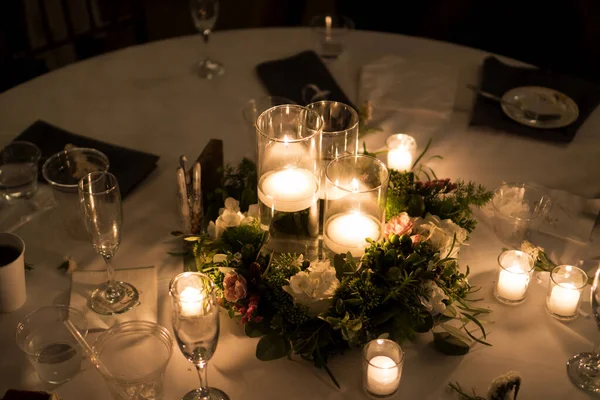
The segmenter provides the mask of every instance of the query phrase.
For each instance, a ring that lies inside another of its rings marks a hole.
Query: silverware
[[[483,97],[487,98],[508,106],[516,108],[522,111],[525,118],[529,120],[536,121],[545,122],[557,120],[563,117],[559,114],[554,114],[538,113],[534,111],[530,110],[522,105],[517,103],[508,101],[501,98],[491,93],[482,90],[476,86],[471,84],[467,84],[466,87],[475,92]]]

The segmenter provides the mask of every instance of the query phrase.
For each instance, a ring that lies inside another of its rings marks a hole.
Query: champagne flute
[[[181,400],[229,400],[228,395],[215,387],[208,387],[207,378],[207,365],[216,350],[219,333],[219,307],[217,303],[213,281],[207,275],[197,272],[185,272],[178,275],[171,281],[169,291],[172,299],[173,327],[176,339],[181,351],[186,358],[195,365],[200,381],[200,387],[187,393]]]
[[[571,357],[567,363],[567,372],[572,382],[581,389],[594,393],[600,393],[600,342],[596,341],[596,344],[592,352],[582,352]],[[600,329],[600,268],[598,268],[595,274],[594,281],[590,291],[592,312],[596,323]]]
[[[216,22],[219,11],[219,0],[190,0],[190,10],[194,24],[203,37],[205,43],[208,45],[210,34]],[[215,76],[223,75],[225,71],[224,66],[220,63],[205,57],[206,58],[195,65],[195,72],[202,78],[211,79]]]
[[[106,315],[119,314],[127,311],[138,304],[139,296],[137,289],[131,284],[115,280],[115,272],[112,266],[111,261],[121,242],[122,230],[122,211],[121,198],[118,183],[115,176],[105,171],[91,172],[79,181],[78,190],[86,228],[90,235],[91,241],[95,251],[103,257],[108,274],[108,281],[98,286],[93,292],[90,299],[90,306],[96,313]]]

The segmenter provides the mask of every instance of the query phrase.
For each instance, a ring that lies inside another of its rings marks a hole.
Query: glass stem
[[[197,400],[209,399],[209,390],[207,380],[207,362],[202,361],[194,365],[197,370],[200,383],[199,394]]]
[[[122,296],[121,290],[115,280],[115,272],[113,267],[111,261],[112,256],[105,255],[103,256],[105,263],[108,276],[108,280],[107,285],[108,287],[106,293],[106,298],[111,302],[115,302],[119,300]]]
[[[210,30],[206,30],[202,32],[203,40],[204,38],[204,43],[207,44],[209,43]]]

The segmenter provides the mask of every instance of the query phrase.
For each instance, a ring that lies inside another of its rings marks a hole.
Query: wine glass
[[[106,315],[119,314],[127,311],[138,304],[139,296],[137,289],[131,284],[114,280],[115,271],[111,264],[112,259],[121,242],[122,230],[122,209],[120,191],[116,177],[110,173],[103,171],[89,173],[78,182],[78,191],[86,228],[90,236],[92,244],[96,252],[102,256],[105,262],[108,274],[108,281],[98,286],[93,292],[90,299],[90,306],[96,313]]]
[[[210,34],[216,22],[219,11],[219,0],[190,0],[190,10],[194,24],[203,37],[205,43],[208,44]],[[205,59],[197,63],[194,68],[196,73],[201,77],[207,79],[211,79],[215,76],[223,75],[225,71],[224,66],[220,63],[205,57]]]
[[[584,390],[595,393],[600,393],[600,343],[597,342],[593,352],[582,352],[571,357],[567,363],[567,371],[571,380],[575,385]],[[596,323],[600,329],[600,268],[598,268],[595,274],[594,281],[590,291],[592,311]]]
[[[182,400],[229,400],[228,395],[215,387],[208,387],[207,378],[207,364],[216,350],[219,333],[219,307],[217,303],[213,282],[207,275],[197,272],[185,272],[178,275],[171,281],[169,290],[172,300],[173,328],[180,350],[187,359],[194,364],[197,370],[200,382],[200,387],[187,393]]]

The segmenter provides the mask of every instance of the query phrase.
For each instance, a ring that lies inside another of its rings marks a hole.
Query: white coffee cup
[[[11,312],[16,310],[22,306],[26,300],[25,274],[24,261],[25,243],[19,236],[9,233],[0,233],[0,312]]]

